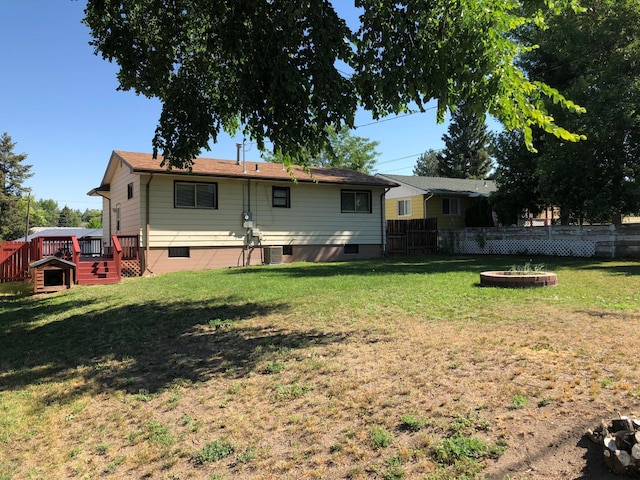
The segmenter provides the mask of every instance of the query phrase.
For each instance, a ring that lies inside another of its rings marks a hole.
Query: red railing
[[[116,235],[122,248],[122,260],[139,260],[139,235]]]

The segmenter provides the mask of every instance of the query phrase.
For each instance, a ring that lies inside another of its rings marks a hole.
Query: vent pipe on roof
[[[240,150],[241,152],[242,143],[236,143],[237,151],[237,158],[236,165],[240,165]]]
[[[258,172],[260,172],[259,165],[257,162],[255,166],[255,171]]]

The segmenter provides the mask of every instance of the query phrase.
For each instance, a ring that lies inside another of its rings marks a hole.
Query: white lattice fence
[[[439,248],[452,253],[468,254],[527,255],[581,257],[604,257],[613,258],[617,252],[623,255],[633,253],[633,248],[640,250],[640,229],[624,228],[609,226],[591,226],[587,227],[573,226],[486,229],[477,229],[469,228],[457,230],[441,231],[439,237]],[[620,247],[624,244],[624,250]]]
[[[577,240],[561,239],[553,240],[531,239],[515,239],[493,240],[480,241],[467,239],[459,241],[455,244],[454,253],[469,254],[531,255],[552,256],[589,257],[594,256],[595,252],[596,242],[588,240]]]

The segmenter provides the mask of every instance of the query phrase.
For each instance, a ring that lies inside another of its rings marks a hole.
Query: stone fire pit
[[[506,288],[533,288],[551,286],[557,286],[557,274],[548,272],[532,272],[523,273],[515,271],[487,271],[480,273],[480,282],[481,286],[488,286]]]

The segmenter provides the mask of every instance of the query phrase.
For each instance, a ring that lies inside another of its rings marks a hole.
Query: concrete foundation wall
[[[263,247],[255,246],[245,248],[237,247],[190,247],[189,252],[189,257],[169,257],[167,248],[153,248],[149,250],[148,268],[142,275],[166,273],[187,270],[200,270],[235,267],[261,265],[264,261]],[[382,245],[367,245],[359,244],[357,253],[344,253],[344,246],[304,245],[291,245],[291,255],[282,255],[282,263],[303,262],[320,262],[343,261],[382,257]],[[141,252],[146,255],[145,251]]]

